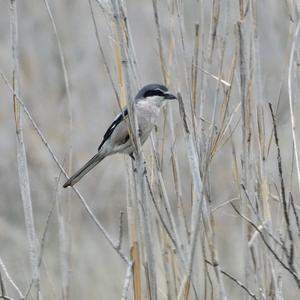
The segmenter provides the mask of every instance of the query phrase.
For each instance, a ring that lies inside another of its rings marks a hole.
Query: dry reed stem
[[[17,4],[15,0],[11,0],[11,13],[10,17],[11,27],[12,54],[13,60],[13,86],[12,90],[13,94],[13,102],[16,130],[17,152],[17,163],[18,167],[19,183],[24,212],[27,237],[29,248],[30,263],[32,275],[31,273],[37,299],[40,299],[40,275],[38,263],[38,245],[36,236],[33,212],[29,177],[28,172],[28,168],[23,131],[22,110],[20,110],[20,106],[17,100],[17,96],[19,93],[19,76],[18,29]]]
[[[92,18],[95,32],[97,42],[100,52],[102,58],[104,63],[106,73],[111,84],[116,98],[118,102],[119,104],[120,102],[120,100],[119,95],[112,76],[107,59],[106,58],[103,47],[101,41],[99,32],[97,26],[96,20],[92,3],[92,0],[89,0],[89,5]],[[99,5],[101,5],[101,2],[96,0]],[[103,8],[102,6],[102,10],[105,11],[107,11]]]
[[[190,247],[188,255],[188,272],[181,284],[181,293],[183,293],[187,296],[189,289],[190,282],[193,271],[195,252],[196,245],[198,238],[201,212],[202,210],[206,218],[207,212],[206,203],[204,199],[202,178],[200,174],[198,160],[193,139],[192,138],[188,126],[184,106],[181,95],[178,93],[177,97],[179,102],[179,108],[185,132],[185,140],[188,153],[187,152],[189,163],[189,165],[193,180],[196,192],[196,200],[193,205],[193,209],[191,219],[191,238]],[[179,299],[181,295],[179,292]]]
[[[140,223],[138,228],[142,230],[140,235],[143,239],[144,249],[143,262],[145,269],[148,296],[153,300],[157,300],[157,287],[155,267],[155,259],[153,251],[153,243],[151,243],[151,236],[150,231],[151,225],[149,217],[149,210],[147,200],[147,194],[145,182],[144,171],[143,155],[141,151],[141,143],[137,133],[138,131],[138,125],[133,98],[132,88],[134,85],[133,80],[135,72],[129,68],[135,65],[130,61],[134,56],[133,52],[129,53],[130,49],[126,40],[126,34],[129,39],[128,27],[124,27],[126,24],[126,20],[125,11],[120,1],[116,0],[112,0],[112,4],[117,31],[117,35],[121,54],[122,66],[127,95],[127,103],[131,135],[130,137],[135,148],[135,163],[134,163],[136,171],[134,171],[134,199],[136,199],[136,206],[137,204]]]
[[[62,279],[63,299],[69,299],[70,282],[71,264],[71,208],[70,204],[71,198],[71,189],[68,189],[67,194],[66,217],[66,221],[64,220],[65,218],[61,211],[59,224],[60,232],[59,236],[60,238],[60,250]],[[58,32],[55,20],[49,5],[48,0],[44,0],[44,2],[53,30],[57,44],[61,64],[63,73],[64,83],[66,91],[67,97],[67,108],[68,130],[67,134],[68,152],[67,168],[70,175],[72,172],[72,141],[73,129],[72,100],[70,88],[69,77],[66,65],[64,52],[63,51],[62,44]],[[67,223],[64,226],[63,223]]]
[[[296,138],[296,123],[295,118],[294,107],[292,91],[292,71],[294,55],[295,52],[296,40],[298,36],[300,27],[300,20],[299,20],[296,27],[293,38],[292,43],[289,62],[288,73],[288,87],[289,105],[291,118],[291,122],[294,152],[296,165],[298,184],[298,190],[300,193],[300,170],[298,152],[298,144]]]
[[[133,282],[134,294],[134,299],[137,300],[141,300],[142,298],[142,292],[141,273],[141,264],[139,250],[139,246],[137,241],[133,241],[131,247],[130,252],[132,263]]]
[[[128,298],[128,293],[130,285],[132,274],[133,273],[132,271],[133,265],[132,267],[132,262],[130,262],[127,267],[127,268],[124,280],[123,288],[122,292],[122,296],[121,300],[127,300]]]

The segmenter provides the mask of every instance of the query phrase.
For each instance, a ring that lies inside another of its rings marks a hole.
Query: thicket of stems
[[[290,34],[286,52],[288,65],[283,66],[282,81],[287,81],[291,131],[291,146],[292,166],[282,156],[282,139],[277,118],[281,89],[277,100],[267,99],[264,90],[258,23],[257,0],[239,1],[237,12],[230,1],[215,0],[208,4],[198,0],[191,4],[196,12],[197,20],[193,26],[193,44],[189,46],[184,1],[151,1],[152,18],[157,40],[152,41],[156,48],[161,81],[177,94],[177,104],[164,108],[159,128],[154,129],[148,144],[149,150],[146,155],[137,134],[138,126],[133,98],[143,82],[136,56],[136,47],[142,47],[130,31],[135,26],[129,18],[125,0],[88,1],[95,37],[106,72],[119,108],[127,105],[129,112],[130,139],[135,146],[135,160],[126,159],[127,188],[126,213],[120,212],[118,238],[113,238],[76,187],[66,197],[67,205],[62,204],[62,181],[72,170],[72,142],[73,122],[72,111],[77,109],[73,104],[70,79],[63,50],[63,43],[48,1],[44,0],[57,46],[67,98],[68,115],[67,172],[52,147],[51,143],[26,104],[19,87],[18,30],[17,1],[11,0],[12,79],[1,70],[1,78],[11,93],[12,105],[16,127],[17,150],[16,154],[21,195],[24,211],[31,271],[31,281],[26,289],[22,290],[7,269],[4,262],[0,257],[0,299],[42,299],[43,293],[40,283],[46,236],[52,214],[56,209],[60,250],[61,299],[71,299],[71,219],[70,201],[77,197],[105,240],[124,264],[124,281],[118,283],[123,293],[117,296],[122,299],[231,299],[231,291],[233,287],[241,299],[284,299],[283,277],[288,277],[291,286],[300,293],[299,239],[300,235],[299,204],[300,181],[298,152],[296,99],[300,93],[295,87],[299,80],[299,8],[295,1],[287,1],[287,13],[290,17]],[[39,240],[36,233],[22,122],[23,117],[27,118],[57,168],[53,204],[46,221],[42,236]],[[229,211],[236,219],[236,233],[240,240],[239,275],[227,270],[220,239],[218,216],[219,211]],[[222,201],[216,205],[214,191],[218,185],[216,171],[231,178],[229,191],[235,191],[230,200],[227,193],[220,191]],[[106,21],[110,37],[102,36],[97,26],[99,13]],[[230,170],[222,171],[217,158],[223,151],[227,153]],[[210,10],[209,31],[204,31],[205,13]],[[110,43],[111,57],[104,50],[103,43]],[[128,229],[128,241],[124,241],[125,235],[125,216]],[[12,296],[6,291],[9,284]],[[165,174],[172,174],[171,178],[166,178]],[[186,174],[181,170],[186,166]],[[183,141],[178,143],[179,135]]]

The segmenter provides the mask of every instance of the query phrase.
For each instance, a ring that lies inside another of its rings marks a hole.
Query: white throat
[[[155,106],[160,107],[166,102],[164,98],[160,96],[150,96],[152,97],[147,97],[146,101],[147,101],[152,104],[157,105]]]

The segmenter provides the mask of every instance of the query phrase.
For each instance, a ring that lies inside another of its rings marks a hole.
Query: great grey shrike
[[[128,109],[125,107],[123,111],[119,114],[116,117],[105,133],[102,142],[98,148],[98,152],[81,168],[67,180],[63,187],[73,186],[75,184],[87,173],[106,157],[116,153],[123,153],[128,154],[133,157],[134,148],[129,134]],[[169,100],[177,99],[173,94],[171,94],[165,86],[160,84],[150,84],[143,87],[137,94],[134,100],[135,110],[138,123],[138,131],[141,144],[144,144],[155,124],[158,118],[161,107]]]

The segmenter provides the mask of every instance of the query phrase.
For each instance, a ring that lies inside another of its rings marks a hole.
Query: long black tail
[[[73,175],[67,180],[63,186],[65,188],[69,186],[73,186],[75,184],[85,175],[99,163],[103,160],[106,156],[101,153],[98,153],[94,156],[81,168]]]

